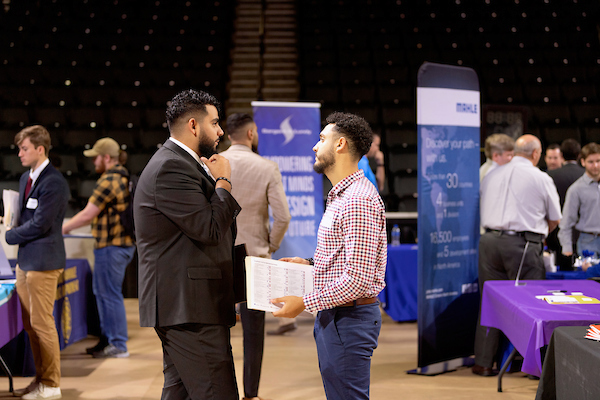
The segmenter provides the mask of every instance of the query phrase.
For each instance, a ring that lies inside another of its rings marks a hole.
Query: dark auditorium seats
[[[95,180],[92,161],[80,153],[101,137],[112,136],[127,149],[133,168],[140,171],[152,152],[168,137],[164,114],[167,102],[178,91],[190,87],[208,90],[225,103],[230,44],[233,24],[235,2],[210,1],[204,2],[186,2],[146,1],[135,4],[124,1],[112,1],[108,3],[57,0],[45,2],[4,1],[0,15],[0,146],[3,166],[0,179],[17,179],[21,169],[12,141],[18,129],[37,122],[48,127],[53,139],[53,162],[61,163],[60,169],[69,180],[75,198],[86,199]]]
[[[544,0],[510,1],[488,0],[476,3],[464,1],[434,1],[422,2],[367,0],[324,2],[316,0],[297,1],[299,100],[321,102],[322,120],[332,111],[347,110],[364,115],[381,135],[386,161],[387,188],[383,197],[389,211],[416,211],[416,199],[410,194],[416,174],[417,131],[415,103],[418,67],[425,61],[446,63],[474,68],[479,76],[482,106],[517,107],[527,116],[526,129],[540,136],[545,145],[573,136],[584,143],[600,139],[600,45],[598,37],[599,3],[579,0],[555,1]],[[78,180],[69,182],[77,199],[87,187],[78,181],[93,177],[93,165],[80,154],[100,137],[112,135],[126,147],[133,169],[142,170],[146,158],[168,138],[164,113],[167,102],[181,89],[192,87],[208,90],[226,105],[236,1],[98,1],[71,2],[66,0],[32,2],[3,1],[4,11],[0,11],[0,143],[1,154],[17,155],[11,140],[19,129],[33,123],[43,123],[52,131],[55,154],[76,157]],[[0,180],[17,173],[4,165]],[[76,168],[66,167],[74,177]]]
[[[528,1],[504,1],[487,0],[476,4],[464,1],[390,2],[367,0],[328,2],[308,0],[298,3],[298,20],[302,34],[300,38],[301,100],[322,102],[322,114],[339,108],[339,94],[345,109],[369,116],[369,120],[382,133],[382,148],[385,154],[389,193],[384,196],[388,211],[416,211],[416,199],[409,193],[414,189],[417,143],[415,99],[418,69],[424,60],[472,67],[479,75],[482,106],[516,107],[525,110],[527,130],[540,136],[544,145],[571,137],[586,143],[600,138],[600,47],[597,28],[600,6],[598,2],[532,0]],[[371,121],[376,114],[381,119]]]

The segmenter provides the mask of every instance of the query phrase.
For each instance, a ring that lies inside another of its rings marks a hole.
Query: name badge
[[[29,198],[26,204],[26,208],[29,209],[37,209],[38,205],[38,200],[34,198]]]
[[[329,228],[332,226],[333,222],[333,217],[332,213],[327,213],[327,211],[323,216],[320,225],[324,227]]]

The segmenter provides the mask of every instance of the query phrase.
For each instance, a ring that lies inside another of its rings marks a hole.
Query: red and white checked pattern
[[[319,228],[317,248],[314,255],[314,291],[304,296],[304,303],[307,311],[313,312],[332,308],[359,298],[374,297],[385,287],[385,271],[387,259],[387,244],[385,210],[383,202],[374,185],[364,177],[364,171],[360,170],[345,178],[332,188],[327,198],[327,207]]]

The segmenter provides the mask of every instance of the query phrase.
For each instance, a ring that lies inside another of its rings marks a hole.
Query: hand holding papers
[[[19,199],[19,194],[17,191],[4,189],[3,192],[4,214],[4,224],[7,229],[10,229],[16,226],[18,222],[20,214]]]
[[[301,296],[313,290],[313,285],[312,266],[303,264],[293,263],[274,260],[257,257],[246,257],[247,307],[252,309],[275,312],[281,308],[271,303],[271,299],[287,296]]]

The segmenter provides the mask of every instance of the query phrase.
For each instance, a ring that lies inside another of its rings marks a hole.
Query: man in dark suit
[[[581,150],[581,146],[575,139],[566,139],[561,143],[560,150],[564,158],[564,162],[561,168],[547,171],[549,176],[553,179],[559,195],[561,210],[564,206],[567,190],[572,184],[584,174],[585,170],[579,163],[578,160]],[[547,241],[548,248],[556,253],[556,264],[563,270],[572,270],[573,266],[573,261],[571,256],[565,256],[562,252],[562,248],[558,239],[558,234],[560,227],[549,234]],[[580,233],[575,229],[573,229],[572,236],[572,243],[576,243]]]
[[[64,269],[66,261],[66,253],[61,230],[69,196],[68,184],[62,174],[49,164],[48,153],[51,141],[48,131],[39,124],[24,129],[16,135],[15,142],[18,146],[22,165],[31,169],[21,176],[19,189],[21,214],[17,226],[6,231],[6,240],[8,244],[19,245],[16,275],[16,286],[22,309],[23,326],[29,336],[36,369],[36,376],[29,386],[14,393],[25,399],[61,399],[60,380],[60,346],[53,313],[58,279]]]
[[[226,158],[214,153],[223,131],[219,125],[218,100],[207,93],[190,89],[176,95],[167,109],[166,118],[171,136],[149,161],[139,180],[134,201],[134,212],[139,260],[139,301],[141,326],[153,326],[162,342],[164,362],[164,384],[162,399],[239,399],[230,342],[230,327],[235,324],[233,273],[233,246],[235,238],[235,218],[241,209],[231,194],[230,165]]]
[[[559,195],[561,208],[564,206],[567,189],[578,179],[582,176],[585,170],[579,163],[578,160],[582,146],[575,139],[565,139],[562,143],[560,147],[564,160],[562,167],[547,172],[554,181]]]

